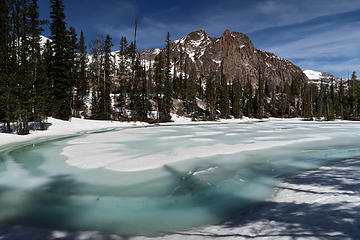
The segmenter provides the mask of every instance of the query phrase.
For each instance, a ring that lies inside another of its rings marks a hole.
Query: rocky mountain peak
[[[191,38],[189,39],[196,41],[200,41],[208,37],[207,33],[204,30],[200,29],[202,30],[195,31],[187,35],[187,38]]]
[[[174,41],[171,45],[172,66],[176,68],[179,73],[180,59],[186,62],[188,74],[193,70],[197,73],[198,77],[211,75],[213,73],[219,73],[221,64],[223,64],[223,70],[229,82],[237,81],[244,82],[249,80],[255,84],[260,76],[265,80],[277,85],[285,81],[290,82],[294,80],[306,82],[307,78],[300,68],[288,61],[279,58],[274,54],[256,49],[249,37],[242,33],[225,30],[221,37],[217,38],[210,38],[204,30],[197,30],[178,40]],[[159,54],[165,54],[164,49]]]

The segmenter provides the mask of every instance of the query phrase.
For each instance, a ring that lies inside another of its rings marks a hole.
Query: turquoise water
[[[121,129],[104,132],[83,134],[79,136],[7,148],[0,151],[0,223],[29,225],[69,230],[93,230],[124,235],[143,235],[152,236],[209,224],[214,224],[229,220],[250,205],[260,202],[274,194],[274,184],[282,177],[307,169],[315,168],[333,161],[360,156],[360,124],[352,123],[292,123],[263,122],[259,123],[201,125]],[[160,167],[156,162],[165,162]],[[248,145],[251,151],[244,151]]]

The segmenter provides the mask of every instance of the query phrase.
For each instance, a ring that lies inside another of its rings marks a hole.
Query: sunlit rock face
[[[295,80],[300,82],[307,81],[307,78],[300,68],[285,59],[281,59],[272,53],[256,49],[249,37],[242,33],[226,31],[218,38],[209,37],[204,30],[200,30],[191,33],[184,37],[173,42],[170,47],[171,53],[171,60],[173,68],[177,74],[184,72],[189,75],[194,73],[199,77],[207,77],[220,72],[222,68],[228,82],[239,81],[245,83],[248,79],[255,85],[261,77],[263,81],[269,81],[270,85],[276,86],[281,83],[286,82],[290,83]],[[146,66],[151,65],[148,61],[154,61],[156,55],[160,54],[164,59],[166,55],[166,49],[161,51],[156,50],[145,50],[139,54],[144,61]],[[182,68],[180,63],[182,61]]]
[[[274,192],[274,186],[279,178],[306,169],[315,168],[333,161],[360,156],[360,124],[352,123],[313,123],[297,121],[281,122],[270,122],[233,124],[222,124],[134,128],[88,134],[70,138],[9,148],[0,152],[0,223],[19,224],[69,230],[93,230],[124,235],[146,235],[151,236],[226,221],[240,214],[246,215],[242,210],[271,196]]]

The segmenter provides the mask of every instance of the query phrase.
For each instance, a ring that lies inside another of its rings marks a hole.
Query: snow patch
[[[317,80],[322,78],[322,72],[319,72],[311,70],[304,70],[304,74],[311,80]]]

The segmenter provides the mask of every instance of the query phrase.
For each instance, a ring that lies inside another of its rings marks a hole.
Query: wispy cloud
[[[360,65],[352,59],[357,59],[360,53],[360,45],[357,43],[360,38],[360,31],[356,31],[360,28],[360,11],[354,11],[342,14],[337,14],[315,19],[300,24],[290,25],[276,29],[265,30],[250,34],[258,37],[260,48],[268,50],[284,58],[290,59],[296,64],[303,68],[312,68],[321,71],[328,71],[334,74],[341,76],[352,70],[360,71]],[[264,37],[270,33],[270,37],[266,38]]]
[[[163,47],[167,31],[171,33],[172,39],[177,39],[195,30],[202,29],[206,30],[210,36],[220,36],[225,29],[248,33],[257,47],[274,52],[284,58],[290,59],[304,68],[310,67],[318,68],[314,70],[329,71],[341,74],[349,68],[356,68],[357,57],[360,52],[357,41],[360,37],[359,26],[360,19],[356,17],[360,12],[355,15],[353,11],[360,8],[359,0],[271,0],[235,0],[219,1],[215,0],[199,1],[186,0],[174,3],[167,1],[121,0],[105,0],[100,3],[96,0],[79,1],[65,0],[71,25],[85,26],[85,31],[89,40],[95,38],[96,32],[102,34],[110,34],[113,38],[116,47],[122,35],[133,40],[133,28],[135,16],[139,17],[138,45],[139,49],[158,47]],[[83,6],[85,10],[83,14],[78,13],[79,6]]]

